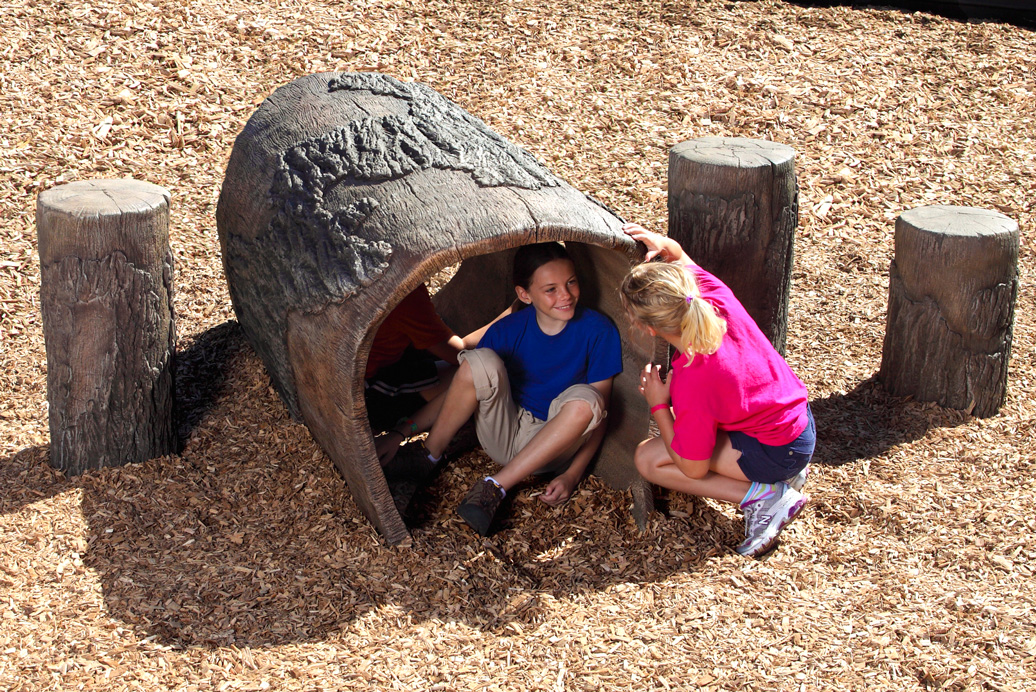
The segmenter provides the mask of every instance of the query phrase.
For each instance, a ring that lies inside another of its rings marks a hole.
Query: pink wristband
[[[668,409],[671,405],[664,403],[658,404],[650,408],[650,413],[653,414],[657,411],[663,409]]]

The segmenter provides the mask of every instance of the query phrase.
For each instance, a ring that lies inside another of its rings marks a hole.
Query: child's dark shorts
[[[412,348],[408,348],[397,362],[381,368],[371,377],[365,381],[365,401],[369,420],[374,430],[385,430],[394,425],[401,418],[408,417],[420,409],[426,402],[420,392],[440,383],[435,357],[428,352]]]
[[[795,475],[809,464],[815,448],[816,434],[815,423],[811,409],[807,404],[807,426],[797,439],[787,445],[777,446],[766,445],[751,436],[739,431],[732,431],[728,433],[732,446],[741,452],[738,463],[742,471],[749,480],[764,483],[774,483],[787,480]]]

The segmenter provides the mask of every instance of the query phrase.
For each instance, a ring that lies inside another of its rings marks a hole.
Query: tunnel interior
[[[624,251],[572,240],[562,240],[575,265],[580,285],[580,305],[594,309],[608,317],[618,329],[623,353],[623,371],[615,380],[608,415],[608,434],[591,472],[601,475],[610,486],[627,488],[636,474],[632,464],[632,452],[647,433],[646,407],[636,387],[636,374],[653,355],[656,345],[653,339],[630,326],[619,296],[618,287],[630,266],[630,258]],[[443,320],[455,334],[462,336],[481,327],[499,315],[516,297],[512,280],[513,257],[520,244],[505,248],[471,255],[442,272],[433,261],[416,270],[407,285],[414,284],[400,295],[371,328],[358,355],[357,372],[365,372],[370,345],[382,320],[419,281],[433,284],[448,278],[437,290],[431,285],[432,301]],[[372,438],[378,431],[371,429]]]

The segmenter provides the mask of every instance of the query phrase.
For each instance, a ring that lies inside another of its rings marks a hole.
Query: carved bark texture
[[[383,318],[407,293],[441,269],[463,262],[455,278],[435,296],[442,315],[455,331],[462,334],[500,312],[515,297],[509,281],[511,252],[519,245],[550,240],[566,241],[581,267],[585,301],[611,316],[625,337],[629,334],[615,288],[640,251],[622,232],[619,218],[552,175],[533,156],[507,142],[477,119],[429,88],[376,74],[326,73],[303,77],[277,90],[259,107],[235,142],[217,209],[217,221],[230,293],[245,334],[265,363],[278,392],[293,415],[301,418],[346,479],[359,506],[391,543],[407,535],[375,455],[363,399],[363,374],[373,335]],[[636,475],[630,460],[636,440],[646,435],[648,414],[636,390],[635,375],[652,346],[625,340],[626,373],[617,381],[608,439],[594,470],[612,485],[626,488]]]
[[[794,151],[788,146],[767,141],[735,138],[705,137],[684,142],[672,148],[669,160],[669,236],[677,240],[694,260],[729,286],[776,349],[784,354],[794,235],[798,220],[798,189],[794,166]]]
[[[48,364],[47,376],[52,465],[74,475],[89,469],[138,462],[177,451],[173,380],[175,337],[173,306],[173,262],[168,239],[169,192],[157,186],[135,180],[102,180],[71,183],[40,193],[37,203],[37,226],[41,267],[41,306]]]
[[[970,411],[983,418],[996,414],[1005,399],[1015,303],[1018,289],[1017,264],[1019,245],[1018,223],[999,213],[975,208],[947,206],[927,206],[905,212],[896,220],[895,255],[891,265],[888,314],[879,378],[891,393],[937,403],[945,407]]]

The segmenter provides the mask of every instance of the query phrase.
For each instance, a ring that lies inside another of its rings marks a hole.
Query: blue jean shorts
[[[741,452],[738,463],[742,471],[749,480],[764,483],[773,483],[786,480],[794,476],[809,464],[815,448],[816,436],[815,422],[811,410],[807,403],[807,425],[799,437],[787,445],[773,446],[764,444],[755,438],[737,430],[728,432],[732,446]]]

